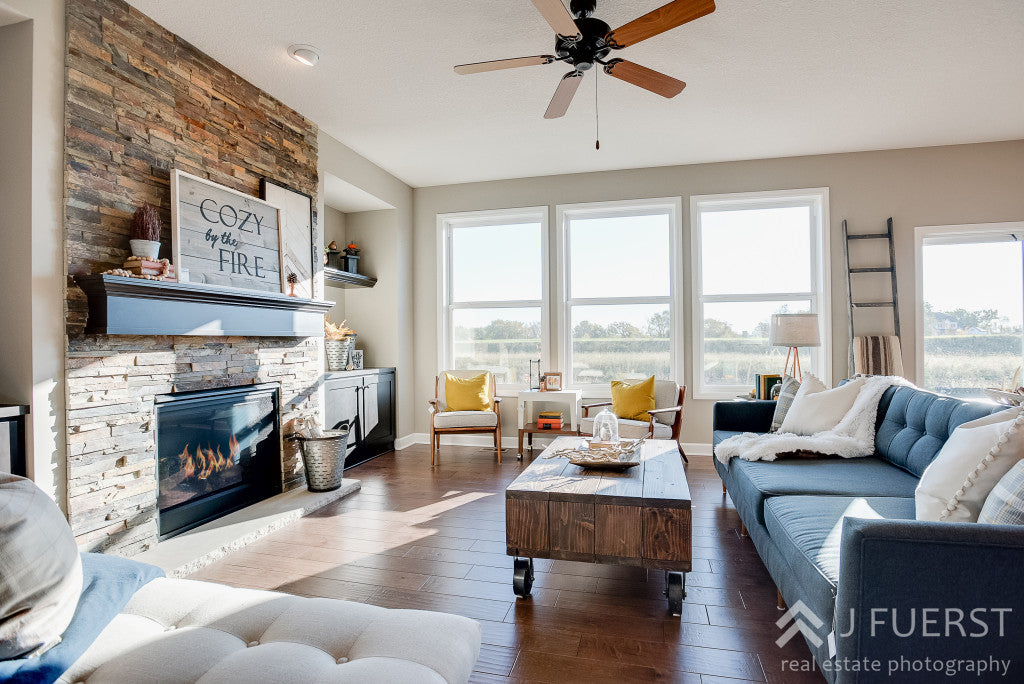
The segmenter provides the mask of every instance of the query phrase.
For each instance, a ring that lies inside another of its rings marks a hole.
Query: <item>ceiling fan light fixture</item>
[[[315,66],[318,62],[320,57],[318,51],[314,46],[305,44],[295,44],[288,47],[288,54],[296,61],[306,66]]]

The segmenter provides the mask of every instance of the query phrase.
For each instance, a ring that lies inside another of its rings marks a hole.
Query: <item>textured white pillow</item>
[[[790,433],[800,435],[812,435],[833,429],[851,409],[859,393],[865,382],[865,378],[859,378],[830,390],[816,377],[810,374],[805,374],[800,387],[778,431],[782,433]]]
[[[0,660],[18,657],[56,642],[70,623],[82,591],[83,577],[80,556],[70,527],[55,503],[30,480],[0,472]]]
[[[960,522],[976,522],[986,499],[997,483],[1016,463],[1024,458],[1024,413],[1019,409],[1011,409],[962,424],[955,429],[923,474],[915,492],[916,518],[922,520]]]

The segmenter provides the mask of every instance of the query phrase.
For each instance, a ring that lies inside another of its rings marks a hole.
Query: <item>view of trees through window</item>
[[[924,386],[935,391],[962,397],[984,397],[983,387],[1013,389],[1024,383],[1019,374],[1022,362],[1022,340],[1024,336],[1024,296],[1021,243],[1011,240],[967,243],[925,244],[923,248],[923,314]],[[957,272],[957,278],[948,278],[951,272]]]

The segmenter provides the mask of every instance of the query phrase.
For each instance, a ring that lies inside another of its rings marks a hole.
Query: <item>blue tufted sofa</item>
[[[920,477],[956,426],[994,411],[991,405],[960,400],[906,387],[891,387],[879,403],[875,456],[861,459],[818,458],[752,462],[734,458],[727,466],[715,459],[714,464],[758,552],[788,607],[801,602],[825,623],[804,633],[814,658],[828,682],[1024,681],[1024,527],[915,521],[914,491]],[[776,402],[717,402],[714,408],[714,444],[742,432],[768,432]],[[976,664],[984,658],[989,672],[964,672],[968,659]],[[830,657],[828,635],[835,629],[836,656]],[[1009,673],[995,671],[1005,660],[1011,660]],[[953,660],[952,670],[935,671],[938,661],[946,665]]]

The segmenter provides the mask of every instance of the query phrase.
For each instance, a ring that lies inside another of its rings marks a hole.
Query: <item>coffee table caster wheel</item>
[[[678,572],[666,572],[668,605],[670,613],[674,616],[681,616],[683,600],[686,598],[685,583],[685,574]]]
[[[516,595],[523,598],[530,596],[534,579],[533,563],[532,558],[527,559],[515,558],[514,562],[513,577],[513,587]]]

